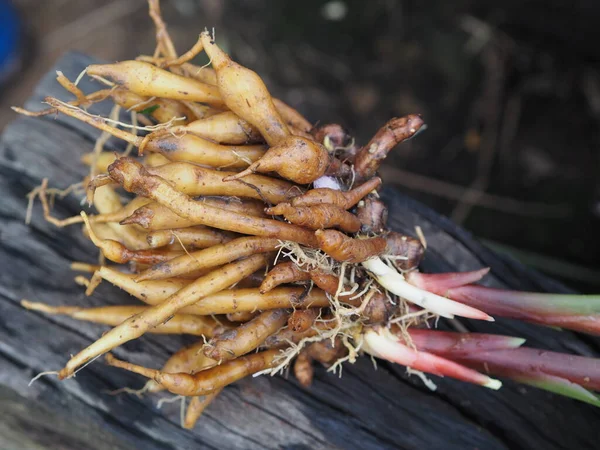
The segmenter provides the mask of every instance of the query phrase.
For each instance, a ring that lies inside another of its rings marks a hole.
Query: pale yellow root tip
[[[499,390],[502,386],[502,382],[499,380],[491,378],[489,378],[488,382],[483,385],[485,387],[494,390]]]

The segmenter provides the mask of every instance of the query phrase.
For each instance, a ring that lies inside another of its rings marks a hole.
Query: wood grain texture
[[[98,132],[64,117],[39,119],[18,118],[6,130],[0,142],[0,432],[0,448],[180,449],[202,448],[369,449],[394,448],[416,449],[593,448],[597,442],[600,413],[593,407],[541,391],[507,382],[500,393],[437,377],[438,391],[432,393],[417,379],[407,377],[402,367],[379,363],[376,371],[368,357],[345,367],[341,379],[318,368],[313,386],[307,391],[290,378],[264,376],[235,383],[211,405],[192,432],[179,427],[179,406],[175,403],[156,409],[156,397],[139,398],[127,395],[108,395],[108,391],[124,386],[141,387],[145,380],[95,361],[73,378],[62,382],[48,375],[28,387],[29,379],[40,371],[60,369],[71,355],[95,340],[107,328],[23,310],[18,303],[21,298],[50,303],[88,306],[135,301],[104,282],[92,297],[85,297],[68,266],[72,260],[95,262],[97,252],[82,236],[78,226],[60,230],[44,221],[38,204],[31,225],[24,225],[26,194],[46,176],[53,186],[63,188],[80,179],[85,170],[78,157],[90,149]],[[483,248],[468,233],[397,191],[387,190],[384,196],[390,207],[390,227],[411,233],[420,224],[430,245],[422,268],[429,271],[473,269],[490,265],[493,275],[487,281],[490,285],[559,292],[565,288]],[[526,336],[529,345],[587,355],[599,355],[598,339],[499,319],[496,324],[466,323],[471,330]],[[117,357],[157,368],[185,341],[179,337],[149,336],[129,343],[115,352]],[[67,99],[54,79],[53,70],[41,83],[27,106],[40,109],[40,100],[48,94]],[[72,79],[92,60],[82,55],[71,54],[60,60],[56,66]],[[56,203],[55,213],[61,218],[78,213],[80,201],[72,196]],[[107,113],[109,105],[97,105],[91,111]],[[81,87],[91,89],[88,80]]]

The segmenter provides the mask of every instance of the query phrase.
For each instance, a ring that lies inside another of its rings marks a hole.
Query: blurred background
[[[390,117],[420,112],[429,126],[426,132],[396,148],[383,171],[384,180],[453,219],[497,250],[507,253],[585,292],[600,291],[600,50],[600,3],[596,0],[509,0],[480,2],[475,0],[373,0],[305,1],[248,0],[162,0],[163,15],[180,53],[190,48],[203,28],[215,28],[217,40],[238,61],[262,74],[272,93],[294,106],[314,123],[338,122],[345,125],[362,144]],[[9,106],[22,104],[40,79],[66,51],[77,50],[111,62],[153,52],[155,40],[145,0],[0,0],[0,130],[15,117]]]

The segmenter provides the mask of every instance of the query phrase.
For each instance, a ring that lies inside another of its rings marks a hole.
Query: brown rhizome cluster
[[[378,193],[382,183],[376,172],[391,149],[424,129],[423,119],[417,114],[391,119],[364,146],[358,146],[339,124],[315,125],[283,101],[273,98],[257,73],[234,62],[216,43],[213,35],[205,30],[191,50],[178,56],[161,19],[157,1],[150,0],[150,13],[157,27],[156,53],[125,62],[89,66],[84,73],[105,86],[87,96],[60,72],[56,80],[76,98],[69,102],[47,97],[48,109],[35,113],[16,108],[26,115],[66,114],[103,131],[93,151],[81,158],[90,168],[90,176],[84,180],[85,194],[97,212],[59,220],[51,215],[47,182],[31,194],[40,198],[46,218],[58,226],[78,224],[103,255],[99,266],[76,265],[92,274],[90,278],[77,277],[89,296],[104,279],[139,299],[144,305],[91,308],[55,307],[23,300],[25,308],[113,326],[104,335],[70,359],[58,374],[64,380],[103,354],[110,365],[130,370],[150,379],[143,391],[150,393],[164,390],[191,398],[184,425],[191,428],[204,409],[227,385],[250,375],[280,373],[290,365],[302,385],[311,385],[314,361],[336,371],[344,361],[353,362],[363,351],[386,358],[385,345],[376,338],[391,333],[408,349],[415,350],[410,331],[441,316],[491,320],[486,313],[424,291],[404,280],[404,275],[416,270],[425,250],[422,241],[386,228],[387,210]],[[178,351],[158,370],[117,360],[110,351],[147,333],[198,335],[197,342]],[[457,377],[491,387],[497,381],[466,368],[456,371]],[[117,105],[110,117],[95,116],[86,109],[107,98]],[[103,144],[112,135],[129,143],[124,154],[103,151]],[[189,62],[200,52],[206,52],[212,67],[199,67]],[[131,125],[118,120],[120,107],[134,113]]]

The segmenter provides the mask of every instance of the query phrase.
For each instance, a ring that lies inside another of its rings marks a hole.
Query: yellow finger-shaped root
[[[235,236],[234,234],[216,230],[202,226],[194,226],[194,227],[152,231],[146,237],[148,244],[151,248],[157,248],[172,244],[180,244],[187,248],[196,249],[201,249],[228,242],[232,240]]]
[[[128,191],[146,197],[151,198],[168,207],[180,216],[200,224],[230,231],[253,235],[277,238],[283,240],[290,240],[300,244],[315,247],[316,239],[312,232],[297,226],[273,220],[247,216],[240,214],[205,205],[200,202],[195,202],[186,195],[176,190],[165,180],[157,176],[153,176],[138,162],[131,158],[120,158],[109,167],[109,173],[112,179],[120,184]]]
[[[121,221],[120,225],[138,225],[147,230],[162,231],[180,228],[192,227],[197,224],[195,221],[183,218],[168,208],[156,202],[152,202],[135,210],[132,214]]]
[[[160,69],[152,64],[139,61],[125,61],[116,64],[90,65],[87,69],[87,74],[91,76],[97,76],[110,79],[120,85],[141,96],[166,98],[170,99],[195,101],[221,107],[223,103],[219,91],[216,87]]]
[[[258,237],[242,237],[224,244],[216,245],[196,252],[188,253],[156,265],[149,269],[142,272],[135,280],[140,281],[155,279],[164,279],[189,273],[198,270],[219,266],[246,256],[274,251],[279,247],[280,243],[278,239]]]
[[[290,131],[276,109],[271,96],[263,81],[255,72],[236,63],[214,43],[206,31],[201,36],[202,43],[216,73],[218,88],[222,98],[228,108],[255,127],[265,139],[270,146],[276,145],[290,135]]]
[[[220,171],[184,162],[178,162],[146,169],[152,174],[159,176],[171,182],[176,189],[190,196],[232,196],[253,198],[275,204],[285,201],[303,192],[300,188],[287,181],[260,175],[247,175],[243,180],[228,182],[223,181],[223,177],[235,175],[235,172]]]
[[[177,257],[181,255],[183,251],[177,251],[150,249],[144,250],[130,250],[118,241],[107,239],[101,239],[94,233],[86,213],[82,212],[81,214],[87,228],[88,235],[94,244],[101,250],[103,255],[109,260],[114,262],[123,264],[132,261],[138,262],[144,264],[153,264],[169,260]]]
[[[66,315],[79,320],[112,326],[116,326],[135,315],[148,311],[149,306],[112,306],[92,308],[73,307],[63,306],[55,307],[42,303],[30,302],[22,299],[21,304],[26,309],[38,311],[48,314]],[[175,314],[167,321],[147,331],[154,334],[187,334],[199,336],[211,337],[228,329],[210,317],[187,314]]]
[[[264,294],[270,291],[281,284],[302,281],[306,281],[310,280],[310,274],[307,272],[300,269],[295,263],[290,261],[277,264],[268,272],[260,286],[260,292]]]
[[[192,429],[204,411],[217,396],[221,393],[222,389],[217,389],[211,393],[203,396],[194,396],[190,402],[186,411],[183,427],[187,429]]]
[[[134,211],[131,215],[120,222],[121,225],[132,224],[136,224],[147,230],[168,230],[180,228],[193,227],[198,225],[197,221],[183,218],[168,208],[156,202],[152,202]],[[265,217],[263,204],[256,201],[230,201],[211,198],[203,198],[197,201],[201,202],[205,205],[253,217]]]
[[[143,157],[144,164],[149,168],[153,168],[165,165],[165,164],[169,164],[172,162],[166,158],[162,155],[158,153],[149,153]]]
[[[322,204],[311,206],[301,206],[295,207],[288,203],[281,203],[276,206],[266,210],[267,214],[282,215],[291,223],[314,230],[328,228],[338,228],[343,231],[350,233],[355,233],[359,231],[361,227],[361,222],[355,215],[337,206],[330,204]]]
[[[210,359],[203,354],[203,349],[206,344],[206,340],[202,339],[197,342],[189,346],[184,347],[171,356],[163,366],[161,371],[169,373],[194,373],[217,365],[217,361]],[[145,388],[149,392],[155,393],[164,389],[161,385],[153,381],[149,381]]]
[[[292,134],[303,135],[311,130],[312,126],[310,122],[296,110],[279,99],[273,98],[272,100],[276,110],[281,118],[289,127]],[[214,85],[218,84],[217,76],[214,69],[207,67],[202,67],[187,63],[181,66],[188,76],[204,83]],[[253,127],[254,132],[257,132],[259,137],[262,139],[260,131]]]
[[[230,211],[255,217],[266,217],[264,210],[264,203],[254,199],[240,199],[232,197],[227,197],[221,196],[219,197],[206,197],[198,198],[197,201],[200,201],[207,205]]]
[[[172,134],[170,130],[162,130],[156,134],[147,136],[144,145],[140,147],[140,153],[146,150],[159,153],[172,161],[185,161],[209,166],[217,168],[245,168],[265,155],[266,146],[260,145],[236,146],[221,145],[191,134],[182,134],[178,135]]]
[[[191,305],[206,296],[221,291],[254,272],[267,263],[263,255],[255,255],[243,260],[230,264],[199,278],[161,303],[125,321],[109,331],[95,342],[70,359],[66,365],[59,373],[59,378],[63,379],[72,375],[77,368],[94,358],[124,343],[139,337],[151,329],[166,321],[170,317],[186,306]]]
[[[164,280],[155,280],[140,282],[135,281],[136,274],[127,274],[109,267],[103,266],[97,272],[103,279],[118,287],[147,304],[154,305],[158,304],[165,300],[183,288],[189,285],[194,280],[178,278],[172,278]],[[185,309],[181,312],[190,313],[194,313]]]
[[[241,118],[231,111],[226,111],[209,117],[194,121],[185,126],[177,127],[173,128],[173,132],[177,133],[182,132],[188,132],[203,138],[211,140],[221,144],[251,144],[264,142],[260,132],[249,123]]]
[[[322,204],[332,204],[344,209],[348,209],[356,205],[361,199],[381,185],[381,178],[374,177],[354,189],[345,192],[328,188],[321,188],[313,189],[300,196],[294,197],[291,201],[292,206],[312,206]]]
[[[107,355],[106,360],[109,365],[131,371],[152,379],[161,384],[172,393],[187,396],[197,396],[209,394],[245,377],[269,368],[273,366],[280,350],[269,350],[242,357],[192,375],[183,373],[170,374],[117,360],[111,354]]]
[[[224,178],[225,182],[238,179],[256,172],[264,173],[275,172],[284,178],[300,184],[309,184],[321,177],[325,173],[330,162],[329,154],[322,145],[308,139],[297,136],[289,136],[270,148],[260,159],[254,162],[245,170],[235,175]]]
[[[320,289],[312,289],[310,293],[305,295],[304,288],[276,288],[266,294],[261,294],[257,288],[249,288],[247,289],[236,289],[205,297],[201,302],[193,306],[189,311],[199,315],[226,314],[234,312],[245,311],[268,310],[282,308],[295,308],[302,309],[314,307],[322,307],[329,306],[329,300],[326,294]]]
[[[340,232],[335,230],[318,230],[314,233],[319,243],[319,248],[336,260],[342,262],[348,262],[355,263],[365,261],[372,257],[380,255],[385,252],[387,245],[386,240],[381,237],[377,237],[366,239],[357,239],[351,238]]]
[[[300,131],[307,133],[311,130],[312,124],[301,114],[296,110],[281,100],[274,97],[273,102],[276,109],[283,120],[289,125],[295,128]]]
[[[91,227],[89,228],[84,225],[82,230],[82,234],[87,238],[90,239],[89,230],[91,228],[98,239],[104,240],[119,241],[120,237],[108,224],[102,223],[91,224]]]
[[[94,197],[93,205],[100,214],[112,214],[122,210],[123,207],[119,195],[112,186],[106,185],[98,188]],[[145,235],[133,226],[122,226],[116,223],[110,222],[106,223],[119,237],[119,241],[132,250],[137,250],[147,248],[147,244],[145,240]]]
[[[217,361],[222,362],[237,358],[248,353],[257,348],[265,341],[267,337],[276,332],[286,323],[290,314],[288,310],[276,309],[278,310],[265,311],[250,321],[233,329],[225,332],[214,338],[205,346],[204,351],[205,356]]]
[[[329,299],[323,290],[314,288],[307,294],[303,288],[287,287],[276,288],[265,294],[261,294],[258,288],[245,288],[224,290],[218,293],[206,296],[199,302],[181,309],[182,313],[201,315],[229,314],[239,312],[252,312],[276,309],[283,309],[290,308],[303,309],[329,306]],[[156,296],[139,299],[149,304],[152,300],[158,305],[163,299],[156,301]],[[139,283],[153,283],[153,280]]]

